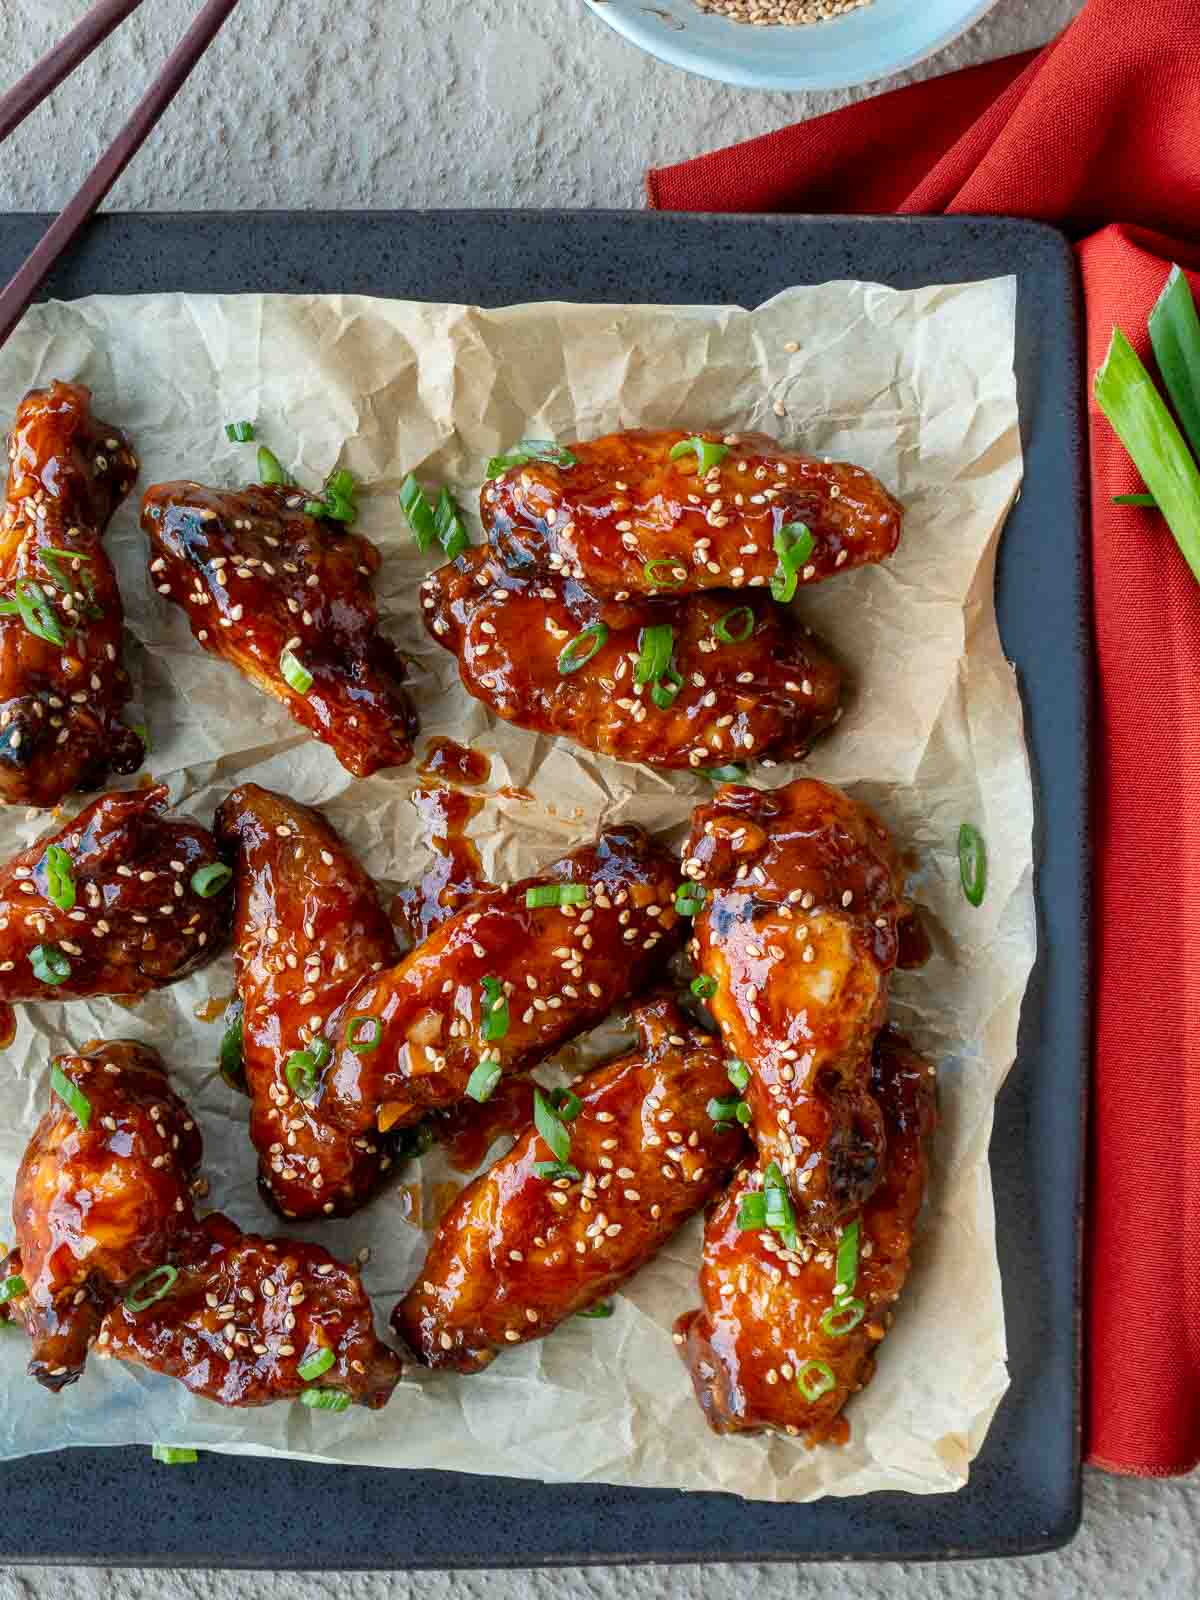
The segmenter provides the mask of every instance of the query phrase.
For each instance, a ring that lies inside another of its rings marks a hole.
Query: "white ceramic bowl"
[[[592,11],[634,44],[662,60],[698,75],[743,87],[784,90],[830,90],[857,85],[895,73],[925,59],[963,33],[995,4],[995,0],[879,0],[826,22],[804,26],[757,26],[735,23],[714,14],[700,12],[692,0],[586,0]]]

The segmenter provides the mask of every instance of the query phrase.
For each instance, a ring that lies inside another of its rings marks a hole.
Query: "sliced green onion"
[[[699,975],[691,981],[690,988],[693,994],[702,999],[709,999],[717,993],[719,987],[717,981],[708,975]]]
[[[960,826],[957,843],[961,885],[965,897],[971,905],[977,907],[981,905],[986,892],[987,870],[986,846],[982,835],[978,829],[968,822]]]
[[[614,1313],[614,1307],[611,1301],[601,1300],[575,1314],[581,1317],[596,1319],[604,1319],[611,1318]]]
[[[312,517],[321,518],[327,514],[328,508],[325,502],[321,500],[307,500],[302,507],[304,514]]]
[[[799,1369],[796,1376],[796,1382],[806,1400],[813,1402],[836,1387],[836,1379],[832,1369],[827,1362],[813,1359],[806,1361]]]
[[[382,1022],[376,1017],[364,1014],[351,1017],[347,1028],[346,1041],[349,1049],[355,1054],[368,1054],[378,1048],[383,1036]],[[360,1024],[365,1024],[367,1032],[363,1033],[358,1032]]]
[[[433,511],[414,477],[410,472],[401,486],[399,493],[399,501],[420,552],[425,553],[437,541],[437,530]]]
[[[225,431],[227,438],[230,442],[245,443],[254,441],[255,433],[254,425],[249,421],[228,422],[225,426]]]
[[[502,1074],[501,1062],[490,1060],[478,1062],[465,1085],[465,1095],[481,1104],[489,1099],[500,1081]]]
[[[219,1069],[222,1077],[231,1087],[246,1092],[246,1082],[244,1064],[243,1014],[242,1001],[236,1003],[237,1014],[229,1022],[222,1036],[219,1055]]]
[[[676,699],[684,681],[672,658],[664,670],[662,677],[651,686],[651,697],[655,705],[660,709],[669,709]]]
[[[845,1336],[862,1321],[866,1313],[865,1304],[859,1299],[841,1299],[833,1306],[827,1309],[820,1319],[819,1324],[822,1331],[829,1337],[838,1338]]]
[[[1151,508],[1157,508],[1157,501],[1152,494],[1139,493],[1135,494],[1117,495],[1112,497],[1112,503],[1115,505]]]
[[[357,517],[357,508],[355,500],[356,484],[353,475],[348,469],[342,468],[331,472],[327,478],[322,493],[322,515],[346,525],[352,525]]]
[[[719,782],[736,782],[745,779],[748,775],[746,766],[734,763],[714,767],[700,768],[696,769],[712,781]]]
[[[57,845],[49,845],[46,854],[46,870],[48,894],[53,903],[62,911],[69,911],[75,906],[76,896],[72,859],[68,851]]]
[[[1200,454],[1200,321],[1188,281],[1178,265],[1173,265],[1160,295],[1148,319],[1149,336],[1163,381],[1193,451]]]
[[[565,1178],[569,1180],[578,1181],[582,1174],[572,1165],[556,1161],[542,1161],[534,1164],[532,1170],[536,1176],[553,1181],[560,1178]]]
[[[545,462],[563,468],[569,468],[577,465],[577,459],[571,452],[554,441],[525,439],[520,441],[510,452],[489,459],[484,476],[489,480],[512,468],[523,466],[534,460]]]
[[[766,1224],[766,1196],[762,1190],[751,1190],[741,1197],[737,1215],[737,1227],[743,1231],[765,1228]]]
[[[643,578],[649,586],[661,589],[675,589],[680,587],[686,582],[687,570],[683,562],[674,558],[663,557],[646,562],[643,568]],[[669,576],[673,581],[668,582],[656,576],[657,568],[666,568]]]
[[[204,898],[212,898],[221,892],[233,876],[232,868],[222,862],[216,862],[197,869],[191,877],[191,887],[194,892]]]
[[[735,644],[745,642],[753,633],[755,625],[755,614],[753,608],[748,605],[743,605],[734,608],[724,614],[714,626],[714,636],[723,644]],[[733,619],[744,618],[744,625],[739,623],[735,632]]]
[[[321,1069],[328,1063],[332,1053],[329,1044],[322,1038],[311,1042],[304,1050],[290,1053],[285,1064],[285,1077],[294,1094],[302,1101],[312,1098],[319,1086]]]
[[[736,1058],[726,1061],[727,1077],[738,1090],[743,1091],[748,1087],[750,1080],[750,1073],[746,1062]]]
[[[141,1312],[167,1295],[179,1277],[179,1269],[169,1264],[163,1264],[142,1275],[130,1287],[125,1297],[125,1304],[132,1312]]]
[[[694,452],[698,461],[698,473],[702,476],[708,473],[713,466],[718,466],[728,454],[730,447],[697,437],[692,437],[675,445],[669,453],[671,460],[679,460],[690,452]]]
[[[577,671],[595,656],[607,641],[609,629],[604,622],[594,622],[567,643],[559,654],[557,665],[559,673],[565,675]]]
[[[749,1126],[753,1119],[753,1114],[749,1105],[744,1102],[739,1100],[737,1104],[735,1115],[737,1122],[743,1126]]]
[[[508,1031],[510,1023],[508,1002],[502,982],[493,976],[481,978],[483,1017],[481,1035],[485,1041],[496,1041],[504,1038]]]
[[[442,488],[434,514],[435,532],[448,560],[455,560],[470,544],[470,539],[459,508],[447,489]]]
[[[300,1402],[311,1409],[339,1412],[345,1411],[352,1403],[350,1395],[336,1389],[310,1389],[300,1393]]]
[[[774,548],[779,562],[770,582],[771,595],[777,602],[786,603],[793,599],[798,585],[799,575],[814,548],[814,540],[808,527],[802,523],[789,523],[780,528],[774,538]]]
[[[715,1123],[728,1123],[735,1120],[738,1106],[742,1103],[736,1097],[724,1098],[718,1098],[714,1097],[709,1100],[706,1107],[707,1116]]]
[[[290,649],[284,649],[279,656],[279,665],[282,676],[293,691],[303,696],[309,692],[313,682],[313,677],[311,673]]]
[[[584,884],[568,883],[562,884],[540,885],[527,889],[525,903],[527,908],[534,909],[584,903],[588,898],[588,886]]]
[[[157,1462],[170,1465],[193,1464],[197,1462],[198,1456],[196,1449],[182,1447],[173,1447],[155,1442],[152,1446],[152,1459]]]
[[[1200,470],[1150,377],[1125,335],[1115,328],[1106,356],[1094,379],[1095,398],[1121,440],[1161,510],[1184,557],[1196,578],[1200,581]]]
[[[57,985],[67,980],[71,975],[72,970],[70,960],[55,944],[39,944],[30,951],[29,959],[34,975],[42,982],[48,985]]]
[[[306,1382],[314,1381],[321,1376],[333,1366],[336,1358],[333,1350],[327,1346],[321,1349],[305,1359],[297,1368],[298,1375]]]
[[[28,1293],[28,1287],[23,1277],[18,1274],[14,1274],[6,1277],[0,1284],[0,1303],[4,1303],[16,1298],[22,1297]]]
[[[260,445],[257,455],[258,474],[261,483],[265,485],[289,485],[292,481],[290,476],[274,454],[266,445]]]
[[[771,1162],[766,1169],[764,1176],[764,1191],[766,1207],[766,1225],[778,1234],[789,1248],[795,1249],[797,1241],[795,1214],[781,1170],[776,1162]]]
[[[562,1121],[569,1122],[575,1119],[580,1113],[582,1109],[582,1100],[570,1090],[565,1088],[555,1088],[550,1095],[550,1102]]]
[[[835,1300],[840,1302],[850,1296],[856,1284],[858,1271],[860,1239],[860,1223],[858,1218],[845,1228],[839,1243],[836,1258]]]
[[[65,593],[74,595],[75,589],[73,581],[63,570],[59,564],[59,558],[87,563],[92,558],[84,552],[48,547],[41,547],[38,552],[43,564],[57,587]]]
[[[689,881],[680,884],[676,889],[675,908],[679,916],[694,917],[702,909],[706,899],[706,889],[702,886]]]
[[[26,629],[32,634],[46,641],[60,646],[66,644],[66,636],[47,594],[40,584],[25,578],[18,580],[15,585],[15,601],[17,610]]]
[[[674,640],[674,628],[668,624],[658,624],[641,629],[639,636],[640,653],[634,668],[634,681],[638,684],[650,683],[659,678],[671,662]]]
[[[539,1135],[549,1147],[559,1163],[565,1163],[570,1155],[571,1143],[569,1132],[565,1124],[541,1090],[534,1088],[534,1121]]]

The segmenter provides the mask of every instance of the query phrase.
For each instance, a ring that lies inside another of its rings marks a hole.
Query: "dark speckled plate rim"
[[[709,216],[631,212],[119,213],[98,218],[46,286],[46,296],[151,292],[346,292],[497,305],[538,299],[757,304],[785,286],[851,276],[906,287],[1015,273],[1019,282],[1017,372],[1027,473],[1000,547],[996,589],[1001,632],[1023,694],[1037,800],[1035,832],[1040,953],[1023,1009],[1017,1063],[998,1100],[991,1156],[1013,1380],[964,1489],[952,1495],[877,1494],[797,1506],[742,1501],[732,1496],[360,1468],[209,1454],[193,1469],[163,1469],[143,1447],[54,1452],[0,1465],[4,1512],[0,1557],[7,1562],[318,1570],[517,1567],[658,1562],[972,1558],[1052,1550],[1073,1537],[1080,1515],[1080,1264],[1085,1111],[1090,1022],[1088,761],[1092,662],[1085,522],[1086,488],[1078,283],[1068,241],[1048,226],[1007,218]],[[50,219],[21,215],[0,218],[0,274],[13,272]]]

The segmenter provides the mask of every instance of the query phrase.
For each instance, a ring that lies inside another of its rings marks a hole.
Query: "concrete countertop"
[[[687,77],[637,52],[573,0],[244,0],[177,103],[115,190],[110,204],[119,209],[460,206],[640,206],[644,169],[771,130],[850,102],[868,91],[806,96],[741,91]],[[894,1567],[690,1567],[454,1575],[311,1577],[25,1569],[0,1572],[0,1600],[185,1600],[202,1595],[227,1600],[379,1600],[419,1595],[425,1600],[650,1600],[716,1600],[750,1593],[759,1598],[910,1595],[935,1600],[1032,1600],[1081,1594],[1180,1600],[1200,1593],[1200,1479],[1148,1484],[1087,1474],[1083,1532],[1065,1552],[1019,1561]],[[0,150],[0,205],[7,210],[57,210],[73,192],[198,6],[198,0],[150,0],[64,89]],[[1041,44],[1079,11],[1082,0],[999,0],[993,11],[957,43],[896,84]],[[6,86],[87,11],[89,0],[0,0],[0,87]]]

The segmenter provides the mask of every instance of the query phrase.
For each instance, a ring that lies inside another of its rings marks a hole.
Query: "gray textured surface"
[[[238,13],[112,197],[112,205],[130,209],[304,206],[637,205],[644,168],[741,139],[858,98],[861,92],[821,96],[755,94],[691,80],[642,56],[593,19],[576,0],[243,0]],[[667,1594],[674,1600],[721,1600],[725,1596],[880,1596],[898,1591],[935,1600],[1030,1600],[1088,1594],[1176,1600],[1200,1591],[1200,1479],[1149,1485],[1088,1474],[1083,1532],[1066,1552],[1019,1562],[897,1568],[683,1568],[584,1572],[317,1578],[92,1572],[74,1569],[0,1573],[0,1600],[125,1600],[260,1596],[265,1600],[376,1600],[420,1594],[428,1600],[610,1600]],[[6,209],[55,209],[68,197],[199,0],[150,0],[72,83],[0,151],[0,205]],[[1079,9],[1080,0],[1001,0],[985,22],[912,76],[925,76],[1041,43]],[[88,8],[85,0],[0,0],[0,83],[11,80]]]

